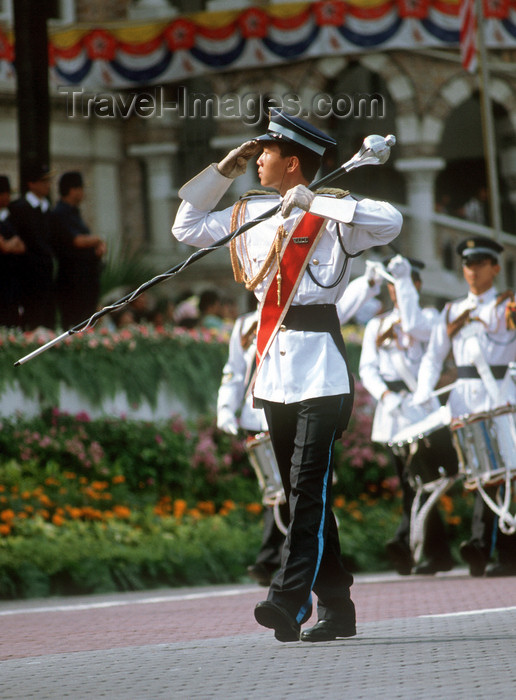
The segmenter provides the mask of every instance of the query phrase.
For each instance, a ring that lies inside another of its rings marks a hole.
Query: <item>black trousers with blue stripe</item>
[[[349,420],[353,401],[352,394],[310,399],[290,404],[262,401],[271,438],[289,505],[290,521],[282,555],[281,566],[270,586],[268,599],[284,608],[301,624],[311,615],[311,591],[318,597],[318,619],[354,620],[354,606],[350,598],[350,588],[354,578],[346,570],[342,562],[336,522],[331,508],[332,500],[331,494],[333,473],[334,443]]]

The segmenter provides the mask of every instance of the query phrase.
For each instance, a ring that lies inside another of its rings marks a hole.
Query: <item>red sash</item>
[[[306,212],[290,233],[280,259],[281,277],[281,298],[278,304],[278,283],[277,274],[273,275],[260,306],[260,319],[257,337],[257,361],[258,367],[266,354],[291,304],[308,263],[309,257],[317,245],[322,232],[325,219]]]

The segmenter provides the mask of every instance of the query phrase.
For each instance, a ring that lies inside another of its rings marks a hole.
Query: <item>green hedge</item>
[[[25,333],[4,329],[0,330],[0,392],[17,384],[27,397],[40,399],[43,406],[52,407],[58,405],[60,384],[72,388],[95,406],[100,406],[104,400],[111,399],[119,392],[125,392],[130,402],[148,401],[155,408],[159,387],[163,384],[188,407],[202,413],[214,408],[223,365],[227,357],[227,337],[204,331],[173,328],[158,328],[143,325],[125,328],[113,334],[104,328],[70,336],[22,365],[16,367],[14,363],[56,336],[48,331]]]

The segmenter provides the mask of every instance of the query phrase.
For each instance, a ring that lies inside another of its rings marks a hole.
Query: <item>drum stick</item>
[[[371,265],[379,275],[385,278],[385,279],[393,284],[395,283],[395,279],[394,278],[391,274],[387,272],[383,264],[379,263],[372,262]]]
[[[447,392],[450,391],[461,383],[461,380],[457,380],[457,381],[445,386],[431,392],[430,396],[434,397]]]

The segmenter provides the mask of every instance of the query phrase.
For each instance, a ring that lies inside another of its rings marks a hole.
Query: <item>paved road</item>
[[[162,698],[195,700],[222,699],[234,700],[305,698],[440,700],[512,699],[516,697],[516,578],[473,579],[462,569],[435,577],[357,576],[353,591],[358,617],[356,638],[320,644],[278,643],[269,631],[255,624],[252,607],[264,597],[265,590],[253,585],[210,587],[0,603],[0,700],[89,699],[157,700]]]

